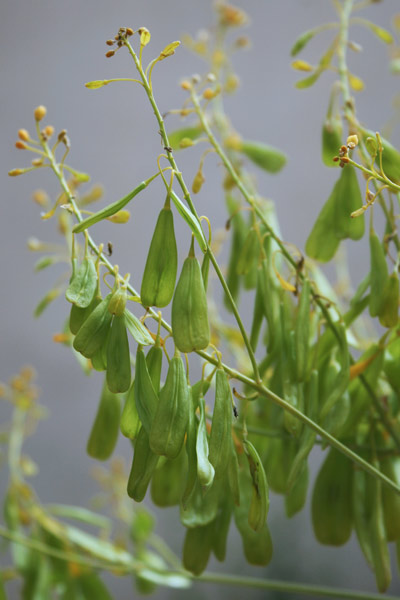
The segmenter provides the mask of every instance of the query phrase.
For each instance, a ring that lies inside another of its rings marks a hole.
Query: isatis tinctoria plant
[[[291,50],[293,69],[307,74],[294,84],[302,91],[333,71],[337,80],[327,94],[327,108],[321,136],[321,168],[336,168],[336,182],[315,216],[302,252],[282,239],[273,205],[256,188],[253,167],[273,175],[285,168],[286,152],[240,134],[225,114],[224,97],[235,92],[239,82],[233,66],[233,55],[250,43],[241,30],[249,19],[242,9],[217,1],[216,22],[210,33],[182,41],[205,62],[205,73],[182,80],[182,107],[169,112],[181,119],[179,128],[169,130],[157,104],[156,71],[179,50],[180,42],[175,40],[158,52],[147,27],[123,27],[106,43],[108,60],[128,52],[134,76],[87,82],[89,90],[130,83],[134,94],[145,94],[155,116],[155,135],[162,138],[162,153],[153,159],[153,172],[124,197],[92,213],[88,208],[103,195],[98,185],[81,192],[89,176],[69,166],[70,141],[65,130],[55,135],[53,126],[44,124],[48,111],[41,105],[34,110],[35,136],[20,128],[16,148],[36,153],[30,167],[11,169],[11,177],[46,167],[56,176],[62,191],[52,203],[43,191],[34,193],[45,220],[54,218],[66,242],[62,250],[32,238],[29,249],[43,254],[34,267],[39,271],[61,261],[68,262],[68,274],[46,294],[34,311],[38,317],[56,297],[65,296],[66,321],[56,339],[73,351],[85,373],[99,372],[103,385],[97,413],[87,441],[87,454],[100,461],[111,457],[120,432],[128,441],[131,463],[129,474],[120,460],[114,458],[109,471],[98,469],[97,477],[117,519],[124,525],[123,541],[111,535],[112,520],[90,510],[62,505],[43,506],[25,478],[35,467],[21,452],[23,438],[42,415],[31,369],[24,369],[0,390],[14,408],[13,424],[7,437],[11,481],[4,502],[5,523],[0,533],[10,544],[14,567],[2,571],[0,597],[6,597],[6,580],[21,578],[23,598],[103,599],[111,597],[99,574],[133,575],[139,593],[151,592],[159,585],[186,588],[195,580],[248,586],[316,597],[361,598],[355,591],[205,572],[210,556],[225,560],[229,529],[234,526],[241,537],[244,557],[252,565],[264,566],[273,561],[273,541],[268,524],[269,490],[282,495],[288,519],[302,510],[310,493],[313,532],[318,543],[336,546],[345,545],[354,530],[361,550],[374,574],[379,592],[387,591],[392,579],[389,544],[394,542],[400,564],[400,360],[399,289],[400,239],[397,226],[400,195],[400,153],[383,135],[359,121],[354,94],[363,90],[364,82],[348,69],[349,52],[361,49],[349,36],[350,26],[363,26],[392,48],[392,71],[399,71],[399,49],[392,34],[359,15],[371,1],[333,0],[337,20],[300,34]],[[142,278],[135,281],[112,262],[112,246],[96,241],[96,224],[107,220],[124,226],[136,210],[135,199],[146,187],[163,188]],[[336,261],[342,240],[358,241],[368,236],[370,255],[366,274],[355,293],[339,296],[321,272],[322,263]],[[204,191],[206,159],[213,152],[224,167],[222,184],[227,214],[225,242],[229,247],[228,264],[221,266],[212,215],[200,216],[197,199]],[[155,533],[152,514],[140,504],[147,495],[157,507],[176,507],[185,533],[181,560]],[[198,145],[205,149],[190,183],[179,165],[179,155]],[[327,46],[316,66],[299,57],[316,36],[327,36]],[[309,491],[309,454],[317,444],[324,450],[324,459],[314,484]],[[179,261],[174,224],[180,219],[186,224],[186,255]],[[216,308],[210,276],[222,286],[225,307]],[[253,304],[251,326],[246,330],[241,314],[250,297]],[[97,529],[92,535],[68,521],[83,521]],[[400,17],[393,18],[393,31],[400,33]],[[171,324],[161,309],[170,306]]]

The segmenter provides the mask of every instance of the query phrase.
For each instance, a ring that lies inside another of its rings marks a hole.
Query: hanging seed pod
[[[379,314],[379,320],[381,325],[388,328],[395,327],[398,321],[399,301],[399,280],[396,272],[393,272],[388,279],[383,294],[382,305]]]
[[[99,405],[95,420],[93,424],[87,445],[87,453],[93,458],[100,460],[107,460],[111,455],[114,449],[118,436],[119,430],[121,406],[120,399],[116,394],[110,392],[106,384],[104,383]]]
[[[240,506],[240,497],[239,474],[239,466],[237,454],[232,440],[232,445],[231,456],[228,467],[228,480],[229,486],[233,501],[236,505]]]
[[[371,501],[373,508],[371,514],[371,518],[369,526],[370,530],[371,538],[372,562],[376,580],[377,587],[380,592],[385,592],[389,586],[391,581],[391,573],[390,558],[385,529],[384,512],[382,498],[382,486],[381,481],[370,477],[367,483],[369,493],[371,494]],[[374,464],[375,467],[379,469],[379,464]]]
[[[270,173],[277,173],[283,168],[286,163],[287,159],[286,155],[280,151],[268,145],[259,142],[251,141],[242,141],[240,144],[239,150],[249,158],[253,163]]]
[[[164,307],[169,304],[173,296],[176,280],[178,256],[174,228],[173,214],[170,207],[170,198],[168,196],[164,206],[159,215],[151,242],[149,252],[147,258],[141,285],[141,300],[144,306],[151,306]]]
[[[224,495],[226,491],[223,487],[225,483],[223,479],[214,482],[205,494],[197,478],[193,491],[188,500],[185,507],[181,504],[180,518],[183,525],[190,528],[203,526],[213,521],[217,515],[220,498]]]
[[[170,459],[176,458],[181,451],[184,441],[189,415],[190,401],[183,361],[177,352],[170,362],[166,379],[165,384],[160,393],[157,408],[151,425],[150,434],[150,444],[152,451],[159,455],[163,455]]]
[[[94,262],[90,257],[86,256],[83,260],[79,268],[72,278],[66,291],[66,299],[70,302],[81,308],[87,308],[91,303],[97,290],[97,271]]]
[[[254,300],[253,317],[250,336],[250,343],[253,350],[255,352],[257,348],[260,333],[263,322],[264,310],[264,301],[261,295],[260,285],[257,285],[256,290],[255,298]],[[258,275],[258,269],[257,271],[257,277]]]
[[[377,235],[373,229],[370,233],[370,289],[369,312],[372,317],[378,316],[383,308],[384,294],[389,277],[387,264],[383,247]]]
[[[70,331],[75,336],[84,322],[102,300],[101,293],[96,294],[90,304],[85,308],[81,308],[74,304],[71,307],[69,322]]]
[[[162,365],[162,360],[163,354],[162,349],[157,340],[155,345],[151,347],[146,357],[146,363],[148,371],[155,393],[158,395],[160,390],[160,384]]]
[[[249,525],[254,531],[259,532],[265,526],[269,505],[269,491],[265,471],[260,458],[254,446],[247,439],[244,443],[246,451],[252,483],[252,496],[249,509],[248,518]]]
[[[351,534],[353,526],[352,501],[352,481],[353,469],[351,461],[346,457],[334,449],[330,449],[328,454],[319,472],[314,487],[312,499],[312,521],[315,536],[320,543],[337,546],[345,544],[348,540]]]
[[[223,494],[218,509],[216,519],[212,522],[213,526],[212,545],[212,550],[218,561],[223,562],[226,556],[227,539],[231,522],[233,507],[232,500],[228,494]]]
[[[389,141],[384,138],[380,137],[383,149],[382,156],[382,165],[385,175],[392,181],[398,184],[400,183],[400,153]],[[365,137],[365,141],[369,135],[375,141],[376,157],[375,162],[379,168],[380,166],[380,160],[377,148],[376,136],[374,132],[370,130],[364,131]]]
[[[171,148],[176,151],[180,149],[180,144],[183,139],[187,138],[191,140],[194,140],[200,136],[202,132],[202,127],[185,127],[174,131],[168,134],[168,141]]]
[[[223,370],[219,368],[216,372],[215,402],[209,443],[209,462],[213,465],[215,472],[215,478],[217,479],[221,477],[225,474],[228,467],[231,456],[232,439],[231,435],[232,419],[232,397],[228,377]]]
[[[200,414],[200,419],[197,430],[196,446],[197,466],[197,475],[200,483],[203,488],[208,489],[213,483],[215,473],[214,468],[208,459],[209,449],[207,436],[207,432],[205,416],[205,405],[203,396],[201,395],[199,400]]]
[[[370,532],[370,527],[371,517],[373,510],[372,498],[369,492],[369,488],[368,479],[371,477],[365,471],[355,466],[353,478],[352,501],[352,506],[354,518],[354,526],[359,545],[370,567],[373,568],[372,548],[372,544]],[[359,451],[361,458],[368,459],[367,455],[365,451]]]
[[[332,159],[338,155],[342,142],[342,122],[340,116],[335,116],[329,115],[324,122],[322,130],[322,160],[325,165],[329,167],[333,167],[338,166],[338,162],[334,162]]]
[[[144,498],[149,484],[158,463],[159,456],[153,453],[150,447],[148,434],[143,426],[142,426],[136,439],[132,467],[128,478],[127,491],[128,495],[137,502],[141,502]]]
[[[310,344],[309,340],[310,336],[310,285],[309,280],[305,280],[302,289],[300,296],[295,323],[295,351],[296,365],[297,381],[301,382],[305,380],[307,373],[308,359],[308,355]]]
[[[140,430],[141,424],[137,410],[135,401],[134,396],[134,383],[133,381],[126,397],[125,404],[122,413],[120,423],[120,429],[122,434],[126,437],[132,440],[135,440]]]
[[[127,290],[126,285],[121,286],[123,287],[118,287],[112,294],[110,301],[108,305],[108,309],[111,315],[116,316],[122,316],[125,312],[126,305],[127,301]]]
[[[91,313],[81,326],[73,342],[73,347],[87,358],[91,358],[95,354],[98,349],[102,347],[106,340],[109,329],[111,324],[112,316],[108,309],[108,305],[112,295],[109,293]]]
[[[229,223],[232,230],[232,237],[230,250],[230,254],[226,277],[226,281],[232,296],[235,302],[237,301],[239,295],[240,285],[240,279],[236,271],[237,264],[247,233],[247,226],[239,210],[240,208],[240,203],[236,202],[229,194],[226,198],[228,211],[231,216]],[[225,294],[224,297],[224,303],[226,308],[231,311],[232,309],[231,305]]]
[[[183,448],[178,457],[172,460],[167,459],[165,460],[161,459],[157,467],[154,472],[151,482],[151,498],[155,505],[161,507],[166,507],[179,505],[182,496],[187,470],[187,459],[185,450]]]
[[[268,564],[272,557],[273,547],[268,525],[265,523],[261,529],[256,532],[250,526],[248,520],[253,491],[253,486],[248,467],[243,460],[239,466],[239,477],[241,496],[240,506],[235,505],[233,509],[235,523],[242,539],[243,548],[246,559],[250,564],[263,566]]]
[[[349,216],[362,206],[362,198],[355,170],[351,165],[347,165],[342,170],[339,178],[334,187],[330,196],[320,212],[306,243],[306,252],[310,257],[323,262],[329,261],[334,255],[341,239],[349,238],[355,240],[360,239],[364,233],[364,219],[362,215],[353,219]]]
[[[98,349],[90,359],[93,368],[97,371],[105,371],[107,367],[107,346],[110,332],[109,331],[106,340],[103,346]]]
[[[124,313],[120,316],[114,315],[112,323],[110,333],[107,344],[107,384],[110,390],[115,393],[125,392],[129,389],[131,381],[131,370],[129,346]]]
[[[309,469],[306,462],[299,474],[299,475],[291,489],[287,493],[285,497],[285,509],[287,517],[290,518],[302,510],[305,505],[307,496],[309,477]]]
[[[211,523],[204,526],[197,527],[188,529],[185,536],[182,559],[184,568],[191,572],[198,577],[205,569],[209,560],[212,548],[214,524]]]
[[[197,402],[194,401],[193,396],[193,388],[189,388],[189,411],[186,438],[186,450],[188,462],[188,470],[186,484],[182,497],[182,505],[185,510],[187,502],[193,491],[197,478],[197,454],[196,449],[197,427],[195,414],[197,406]]]
[[[389,542],[395,541],[400,539],[400,496],[386,486],[382,486],[382,498],[386,537]],[[383,457],[380,461],[380,468],[381,472],[398,485],[400,484],[400,457],[398,456],[389,456]]]
[[[206,348],[209,345],[210,335],[208,316],[207,300],[202,277],[200,265],[194,254],[194,241],[192,237],[192,241],[189,254],[185,260],[183,265],[181,274],[176,287],[173,299],[171,316],[174,342],[179,350],[186,353]]]
[[[238,259],[236,267],[236,271],[238,275],[247,275],[256,264],[257,267],[257,262],[259,257],[260,251],[260,244],[258,235],[255,229],[251,228],[249,231],[245,240]]]
[[[151,427],[158,403],[158,397],[149,374],[145,356],[142,348],[138,346],[136,357],[134,388],[134,397],[137,410],[141,423],[148,434],[150,434]]]
[[[208,252],[206,252],[203,257],[202,263],[201,266],[201,270],[204,288],[207,293],[208,283],[209,272],[210,260],[210,256]]]

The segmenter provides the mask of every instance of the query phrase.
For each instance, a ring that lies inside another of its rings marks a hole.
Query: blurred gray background
[[[125,84],[111,85],[93,92],[85,88],[83,83],[94,79],[135,76],[126,51],[107,61],[105,41],[121,26],[147,26],[153,36],[144,56],[150,59],[170,42],[211,24],[213,2],[189,0],[94,0],[61,2],[56,0],[2,0],[0,28],[2,74],[0,96],[2,133],[0,142],[1,186],[0,252],[1,342],[0,380],[6,380],[24,364],[33,364],[37,371],[43,402],[51,413],[25,447],[41,468],[34,484],[42,501],[88,505],[98,488],[89,473],[94,461],[85,455],[86,442],[97,407],[102,378],[96,374],[86,377],[69,351],[51,340],[54,333],[61,331],[69,306],[61,297],[36,321],[32,316],[33,308],[65,268],[60,266],[35,274],[32,267],[37,257],[26,250],[27,237],[58,241],[53,221],[40,221],[40,208],[31,201],[32,190],[45,188],[54,198],[58,191],[57,182],[47,169],[13,179],[6,177],[9,168],[28,166],[31,156],[13,149],[19,127],[34,131],[33,110],[39,103],[48,106],[47,123],[67,130],[73,144],[68,163],[91,174],[92,182],[104,184],[107,204],[121,197],[155,171],[155,157],[161,150],[153,114],[140,88]],[[283,149],[289,156],[288,166],[276,177],[256,172],[261,194],[276,201],[283,238],[303,248],[311,225],[337,177],[337,170],[325,168],[320,160],[320,132],[334,75],[325,73],[312,89],[298,91],[293,85],[302,75],[290,69],[290,46],[301,32],[335,18],[330,0],[237,1],[253,19],[246,33],[252,38],[252,49],[236,55],[236,69],[243,83],[238,93],[225,102],[236,129],[249,139],[259,139]],[[233,573],[375,590],[375,582],[354,539],[338,550],[318,545],[312,534],[308,507],[291,521],[285,519],[282,498],[273,495],[269,521],[275,548],[272,563],[265,569],[250,568],[244,561],[239,536],[231,529],[227,562],[221,565],[211,562],[210,569]],[[366,91],[357,94],[358,117],[373,130],[380,130],[393,115],[392,101],[400,80],[388,72],[389,49],[369,32],[357,25],[349,36],[364,47],[364,53],[350,53],[350,69],[366,81]],[[131,280],[138,289],[155,219],[165,195],[158,183],[132,204],[132,218],[128,226],[102,225],[95,230],[95,240],[114,243],[114,258],[123,272],[131,272]],[[181,46],[174,56],[154,69],[155,92],[161,111],[180,107],[185,97],[178,84],[181,78],[205,69],[197,57]],[[225,211],[220,186],[222,168],[213,155],[206,160],[206,182],[197,200],[200,213],[210,215],[214,229],[224,227]],[[285,598],[279,594],[196,584],[192,591],[158,590],[155,598],[242,598]],[[157,529],[180,554],[184,530],[179,524],[176,508],[157,512]],[[371,7],[362,15],[390,29],[390,18],[400,7],[398,0],[386,0]],[[365,272],[365,243],[348,244],[355,285]],[[301,57],[315,65],[332,34],[328,32],[314,39]],[[107,578],[116,598],[134,597],[130,579]],[[196,153],[186,152],[177,157],[189,184],[197,170]],[[130,462],[131,454],[128,440],[121,439],[116,452]],[[190,240],[183,226],[180,241],[181,260]],[[393,560],[394,582],[389,592],[400,592],[397,571]],[[252,302],[241,304],[249,323]],[[400,145],[399,127],[394,130],[393,143]],[[169,130],[179,126],[179,121],[170,116]],[[318,451],[312,456],[316,467],[322,459]],[[10,412],[1,407],[3,422]],[[6,469],[2,470],[2,485],[6,484]]]

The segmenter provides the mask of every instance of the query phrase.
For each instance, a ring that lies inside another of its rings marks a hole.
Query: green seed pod
[[[230,196],[228,194],[226,198],[228,211],[231,216],[229,223],[232,230],[232,235],[229,260],[226,277],[226,281],[232,296],[236,303],[238,298],[240,289],[240,279],[236,271],[237,264],[247,233],[247,226],[239,210],[241,205]],[[231,311],[232,309],[230,302],[224,294],[224,303],[226,308]]]
[[[202,277],[200,265],[194,254],[193,238],[189,254],[185,260],[183,265],[181,274],[177,284],[173,299],[171,316],[172,320],[173,337],[175,344],[180,351],[185,353],[206,348],[209,344],[210,336],[208,317],[207,300]]]
[[[185,536],[182,559],[184,568],[191,572],[198,577],[205,569],[209,560],[212,548],[214,524],[211,523],[206,525],[188,529]]]
[[[305,380],[307,373],[308,359],[308,355],[310,344],[309,337],[310,339],[310,284],[308,279],[303,284],[298,306],[295,324],[295,357],[296,363],[297,381],[301,382]]]
[[[151,448],[156,454],[163,455],[170,459],[176,458],[180,452],[184,442],[189,415],[190,401],[185,371],[182,359],[178,353],[171,360],[169,366],[165,384],[160,393],[157,408],[152,423],[150,433],[150,444]]]
[[[264,310],[264,301],[261,295],[260,285],[256,285],[256,292],[254,301],[253,316],[250,337],[250,343],[253,350],[255,352],[257,348],[260,333],[263,322]],[[258,269],[257,271],[257,277],[258,275]]]
[[[382,305],[379,314],[379,320],[382,326],[388,328],[395,327],[398,321],[399,299],[399,280],[396,272],[393,272],[388,279],[383,294]]]
[[[322,130],[322,159],[324,164],[329,167],[338,166],[339,162],[334,162],[333,158],[338,155],[342,142],[342,122],[340,116],[331,116],[326,118]]]
[[[385,289],[389,278],[387,265],[383,247],[377,235],[374,231],[371,231],[370,236],[370,290],[369,311],[371,316],[374,317],[379,315],[383,307]]]
[[[240,497],[239,474],[239,465],[236,451],[232,440],[232,447],[231,456],[228,467],[228,480],[229,486],[233,501],[236,505],[240,505]]]
[[[140,430],[135,443],[135,447],[132,465],[128,480],[127,489],[127,494],[137,502],[141,502],[144,498],[149,484],[158,463],[159,456],[153,453],[150,447],[148,435],[143,425]]]
[[[155,392],[158,396],[160,389],[160,383],[162,364],[162,360],[163,354],[161,346],[157,343],[153,346],[152,346],[147,354],[146,359],[146,363],[150,378]]]
[[[229,531],[233,508],[232,500],[228,494],[224,494],[218,507],[218,510],[216,518],[212,523],[213,527],[212,544],[212,550],[218,561],[222,562],[225,560],[226,554],[227,539]]]
[[[385,486],[382,486],[382,496],[384,519],[387,540],[390,542],[400,540],[400,497],[397,493]],[[400,456],[386,456],[381,459],[380,464],[380,468],[381,472],[398,485],[400,485]]]
[[[232,436],[231,432],[232,424],[232,397],[228,377],[223,370],[219,368],[216,372],[216,377],[215,400],[209,445],[209,462],[213,465],[215,472],[215,478],[218,479],[224,475],[228,467],[231,455],[232,441]]]
[[[71,307],[69,323],[70,330],[73,335],[76,335],[84,322],[102,300],[101,295],[97,293],[87,308],[81,308],[74,304]]]
[[[197,430],[196,446],[197,466],[197,473],[200,484],[203,488],[208,489],[213,483],[215,471],[213,466],[208,459],[209,449],[207,437],[207,433],[205,415],[205,406],[204,399],[201,395],[199,400],[200,414],[200,419]]]
[[[97,288],[97,271],[93,260],[89,257],[85,257],[77,272],[73,276],[66,291],[66,299],[70,302],[81,308],[85,308],[89,306],[93,299]]]
[[[265,458],[265,468],[268,475],[268,481],[270,489],[277,493],[284,494],[287,492],[287,478],[297,451],[297,443],[294,439],[278,437],[276,438],[271,438],[268,442]]]
[[[188,470],[186,484],[182,497],[182,505],[184,509],[186,508],[188,499],[189,499],[194,489],[197,478],[197,458],[196,447],[197,427],[195,415],[197,404],[193,399],[193,388],[189,388],[189,411],[186,438],[186,450],[188,462]]]
[[[137,410],[141,422],[148,435],[150,432],[152,423],[158,402],[158,397],[156,393],[151,379],[149,373],[144,353],[141,347],[138,346],[136,357],[134,388],[134,397]]]
[[[242,141],[240,145],[240,151],[244,154],[256,165],[270,173],[276,173],[280,171],[286,163],[287,159],[286,155],[280,151],[268,145],[259,142],[251,141]]]
[[[239,465],[239,477],[241,496],[240,506],[235,505],[233,509],[234,517],[237,528],[242,538],[243,548],[246,559],[250,564],[263,566],[268,564],[272,557],[273,547],[268,525],[265,523],[261,529],[256,532],[250,527],[248,519],[253,492],[253,486],[248,466],[242,459]]]
[[[104,383],[99,406],[92,428],[87,445],[87,453],[93,458],[100,460],[107,460],[111,455],[114,449],[118,437],[120,420],[120,415],[121,409],[119,396],[110,392],[105,382]]]
[[[249,509],[248,520],[250,527],[257,532],[261,531],[266,522],[269,506],[269,491],[265,471],[260,458],[254,446],[248,440],[244,442],[252,481],[252,496]]]
[[[315,536],[320,543],[337,546],[345,544],[351,535],[353,525],[352,502],[352,481],[353,469],[351,461],[335,449],[331,449],[328,454],[319,472],[314,487],[312,499],[312,521]]]
[[[132,440],[135,440],[140,430],[141,424],[134,397],[134,383],[133,381],[127,395],[121,417],[120,424],[120,429],[122,434],[126,437]]]
[[[92,367],[97,371],[105,371],[107,367],[106,351],[103,349],[107,350],[107,346],[109,337],[108,335],[104,344],[104,346],[99,348],[94,354],[91,358]]]
[[[369,493],[369,486],[368,479],[372,477],[361,469],[356,467],[354,470],[353,483],[352,505],[354,518],[354,524],[355,530],[360,547],[370,567],[373,568],[372,545],[370,530],[371,517],[373,511],[372,498]],[[365,460],[365,453],[359,453]]]
[[[208,252],[206,252],[203,257],[201,268],[202,277],[205,291],[207,292],[208,284],[209,271],[210,261],[210,256]]]
[[[302,510],[306,502],[308,487],[309,475],[309,471],[307,463],[305,463],[294,484],[285,497],[285,509],[287,517],[290,518]]]
[[[382,165],[385,175],[392,181],[398,184],[400,183],[400,152],[387,140],[381,137],[382,147],[383,147],[382,160]],[[365,133],[366,137],[370,136],[374,140],[376,148],[377,149],[377,144],[375,132],[366,129]],[[380,167],[380,162],[379,153],[377,150],[375,161],[378,167]]]
[[[260,252],[260,244],[258,235],[255,229],[251,228],[248,232],[240,253],[236,266],[236,271],[238,275],[247,275],[252,269],[255,265],[257,268],[257,264]]]
[[[222,479],[214,482],[205,494],[197,478],[193,491],[188,500],[185,507],[181,504],[180,518],[183,525],[190,528],[206,525],[215,519],[217,515],[220,498],[227,492],[224,488],[225,481]]]
[[[372,509],[370,517],[370,531],[373,569],[374,569],[377,587],[380,592],[385,592],[390,584],[391,580],[391,575],[390,558],[386,536],[385,528],[384,513],[382,498],[382,488],[381,481],[369,476],[369,481],[367,482],[368,492],[371,496]],[[375,465],[379,470],[379,464]]]
[[[112,294],[108,307],[110,314],[117,316],[122,316],[125,311],[127,300],[127,287],[120,287],[115,290]]]
[[[106,339],[111,323],[112,316],[108,310],[108,304],[112,295],[110,294],[104,298],[83,323],[75,337],[73,343],[73,347],[87,358],[91,358],[98,349],[102,347]]]
[[[151,498],[155,505],[161,507],[166,507],[179,505],[182,496],[187,470],[187,459],[185,450],[183,448],[178,457],[172,460],[166,459],[167,460],[160,459],[158,466],[154,472],[151,483]]]
[[[88,572],[78,576],[76,582],[82,596],[78,595],[75,597],[80,597],[86,600],[91,600],[95,598],[98,600],[112,600],[112,597],[109,591],[97,573],[93,572]]]
[[[364,233],[364,215],[352,219],[350,214],[362,206],[362,198],[355,170],[351,165],[347,165],[341,171],[340,176],[333,189],[330,196],[320,212],[306,243],[306,252],[310,257],[323,262],[329,261],[334,255],[341,239],[349,238],[355,240],[360,239]]]
[[[112,323],[110,333],[107,345],[107,384],[110,390],[115,393],[125,392],[129,389],[131,380],[131,370],[129,346],[124,313],[120,316],[114,315]]]
[[[174,228],[173,214],[170,207],[170,201],[168,197],[164,207],[160,212],[151,242],[142,280],[141,289],[141,300],[144,305],[149,307],[151,306],[164,307],[169,304],[173,296],[176,280],[178,259]]]

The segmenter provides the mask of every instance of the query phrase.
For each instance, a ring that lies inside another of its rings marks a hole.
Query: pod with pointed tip
[[[387,540],[390,542],[400,540],[400,496],[386,486],[382,486],[382,498],[384,518]],[[398,485],[400,485],[400,456],[388,456],[381,458],[380,465],[381,472]]]
[[[70,313],[69,324],[70,330],[73,335],[76,335],[84,322],[102,300],[101,295],[96,294],[90,304],[86,308],[81,308],[74,304],[72,304]]]
[[[159,215],[151,242],[149,252],[147,258],[141,285],[141,300],[144,305],[149,307],[151,306],[164,307],[169,304],[173,296],[176,280],[178,259],[174,228],[173,216],[168,198],[166,203]]]
[[[247,439],[244,443],[248,460],[252,484],[252,494],[248,516],[248,521],[251,528],[257,532],[261,531],[266,522],[269,506],[269,490],[265,471],[260,458],[254,446]]]
[[[161,507],[166,507],[179,505],[182,496],[187,470],[187,458],[184,448],[175,459],[160,459],[158,466],[155,470],[151,482],[151,498],[155,505]]]
[[[228,377],[224,371],[219,368],[216,372],[215,400],[209,444],[209,454],[208,459],[213,466],[215,471],[215,478],[219,478],[224,475],[228,467],[231,458],[232,440],[231,427],[232,429],[232,397]]]
[[[158,402],[158,397],[153,385],[149,372],[144,353],[141,347],[138,346],[136,357],[134,389],[134,397],[137,410],[141,423],[148,434],[150,434],[151,427]]]
[[[73,341],[73,347],[87,358],[91,358],[95,354],[97,350],[103,346],[107,337],[111,323],[112,316],[108,310],[108,304],[112,295],[108,294],[91,313],[81,326]]]
[[[131,370],[129,346],[124,313],[120,316],[115,315],[112,321],[110,333],[107,344],[107,384],[110,390],[115,393],[122,393],[129,389],[131,381]]]
[[[384,290],[381,308],[379,312],[379,320],[381,325],[388,328],[395,327],[398,321],[399,301],[399,280],[396,272],[393,272],[388,279]]]
[[[207,490],[213,483],[215,471],[213,466],[208,459],[209,449],[207,436],[207,432],[205,416],[205,406],[204,399],[201,395],[199,400],[200,414],[200,419],[197,430],[196,445],[197,467],[197,474],[200,484]]]
[[[287,159],[286,155],[277,149],[266,144],[254,141],[242,141],[240,144],[239,150],[244,154],[255,164],[264,170],[271,173],[277,173],[283,168],[286,163]]]
[[[72,277],[66,292],[66,299],[70,302],[81,308],[85,308],[90,305],[95,295],[97,287],[97,271],[93,260],[89,257],[85,257],[76,273]]]
[[[324,122],[322,130],[322,160],[325,165],[329,167],[333,167],[338,166],[339,162],[334,162],[332,159],[338,155],[342,142],[342,122],[340,117],[334,116],[329,116]]]
[[[200,575],[205,569],[208,563],[212,549],[213,537],[214,523],[210,523],[206,525],[188,529],[185,536],[182,558],[184,568],[196,575]]]
[[[374,230],[372,230],[370,234],[370,288],[369,311],[371,316],[374,317],[379,315],[383,307],[384,301],[384,295],[387,283],[389,278],[387,265],[383,246]]]
[[[188,469],[186,483],[182,498],[182,504],[183,508],[186,508],[187,502],[193,492],[197,477],[197,455],[196,451],[197,421],[195,414],[197,405],[197,401],[194,400],[193,387],[189,388],[189,411],[186,438],[186,450],[188,462]]]
[[[160,393],[159,400],[150,429],[150,444],[151,448],[156,454],[163,455],[170,459],[176,458],[180,452],[184,442],[189,415],[189,405],[190,399],[184,366],[181,358],[178,353],[171,360],[169,366],[165,384]]]
[[[314,532],[318,541],[323,544],[338,546],[346,543],[350,537],[353,526],[352,497],[352,485],[353,467],[351,462],[346,456],[331,448],[318,474],[314,487],[312,498],[312,520]]]
[[[141,424],[134,397],[134,383],[133,381],[127,395],[121,417],[120,424],[120,429],[122,434],[126,437],[132,440],[135,440],[140,430]]]
[[[189,255],[185,260],[182,269],[174,294],[171,313],[173,336],[175,344],[180,351],[186,353],[206,348],[210,340],[210,333],[208,315],[207,300],[200,265],[194,254],[193,239]]]
[[[148,434],[142,425],[136,440],[132,465],[128,480],[127,489],[128,495],[136,501],[140,502],[144,499],[149,484],[158,463],[159,456],[153,453],[150,447]]]
[[[190,528],[206,525],[215,519],[217,515],[220,499],[226,492],[224,485],[225,481],[221,479],[214,482],[205,494],[197,478],[193,491],[188,500],[185,506],[181,505],[180,518],[183,525]]]
[[[92,428],[87,445],[87,453],[93,458],[100,460],[107,460],[111,455],[114,449],[118,437],[120,421],[120,415],[121,409],[119,396],[109,391],[105,382],[104,384],[97,413]]]

